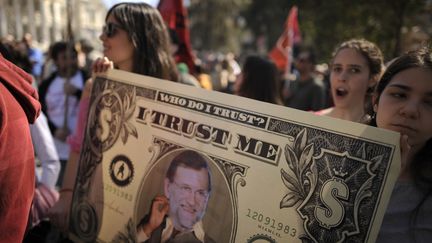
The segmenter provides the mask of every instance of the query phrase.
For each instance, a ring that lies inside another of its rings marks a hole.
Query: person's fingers
[[[112,61],[111,61],[106,57],[104,57],[103,60],[102,65],[101,72],[106,72],[108,69],[112,69],[114,66]]]
[[[168,198],[166,196],[162,195],[157,195],[159,196],[154,197],[153,201],[164,202],[169,202]]]
[[[101,73],[105,72],[109,69],[113,69],[114,67],[114,66],[113,62],[108,59],[107,57],[102,57],[104,58],[98,58],[93,62],[92,67],[92,72],[95,73]]]
[[[155,209],[159,209],[162,205],[163,207],[164,201],[160,199],[155,199],[153,202],[153,208]]]
[[[169,201],[167,197],[163,196],[156,196],[153,200],[152,202],[151,217],[155,219],[158,218],[160,221],[169,211]]]
[[[160,211],[162,212],[160,213],[167,214],[169,211],[169,202],[165,202],[163,205],[163,206]]]
[[[404,170],[407,164],[407,162],[410,150],[411,150],[411,147],[408,140],[408,135],[402,133],[400,141],[401,151],[401,169]]]
[[[162,197],[156,197],[153,202],[155,203],[153,204],[158,204],[160,208],[162,206],[164,206],[165,207],[168,203],[169,205],[169,200],[164,196]]]
[[[100,57],[96,59],[92,64],[92,70],[94,73],[98,73],[100,68],[101,67],[99,67],[102,61],[102,57],[101,59]]]

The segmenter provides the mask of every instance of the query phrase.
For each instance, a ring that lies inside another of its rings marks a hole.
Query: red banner
[[[298,21],[298,10],[297,6],[293,6],[290,11],[285,24],[283,34],[279,38],[276,44],[273,48],[269,54],[270,58],[274,61],[277,66],[279,70],[283,71],[286,73],[290,73],[290,69],[292,61],[292,49],[294,44],[301,41],[301,36]]]
[[[176,63],[183,62],[187,64],[190,72],[193,73],[195,72],[195,67],[194,58],[192,54],[192,50],[190,42],[189,24],[188,21],[187,11],[183,4],[183,0],[161,0],[159,3],[158,8],[166,24],[169,29],[175,30],[179,41],[179,47],[177,52],[175,56]]]

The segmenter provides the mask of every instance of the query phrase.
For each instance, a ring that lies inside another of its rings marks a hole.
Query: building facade
[[[0,37],[4,38],[8,36],[20,39],[27,33],[32,34],[35,45],[46,50],[50,44],[56,41],[65,40],[68,36],[68,18],[70,20],[72,32],[75,40],[84,38],[89,40],[94,46],[101,45],[98,40],[104,21],[107,9],[102,0],[0,0]],[[68,16],[68,8],[70,12]]]

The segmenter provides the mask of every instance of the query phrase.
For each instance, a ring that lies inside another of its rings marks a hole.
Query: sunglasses
[[[104,34],[109,38],[114,37],[116,35],[117,31],[117,29],[121,29],[125,30],[124,27],[121,26],[115,23],[110,22],[105,25],[104,25],[102,30],[103,34]]]

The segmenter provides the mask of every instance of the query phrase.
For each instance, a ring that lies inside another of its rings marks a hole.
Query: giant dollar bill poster
[[[134,74],[113,70],[95,80],[90,103],[89,114],[71,209],[69,232],[74,240],[84,242],[313,242],[375,242],[389,198],[400,168],[398,134],[371,127],[294,110],[235,96],[214,92]]]

